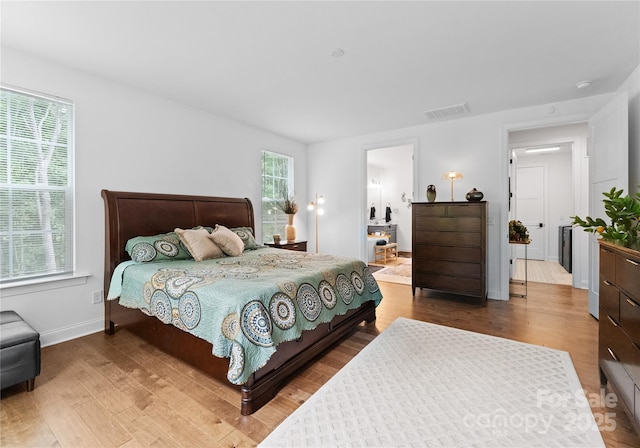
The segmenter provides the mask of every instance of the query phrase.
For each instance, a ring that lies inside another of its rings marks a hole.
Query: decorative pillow
[[[140,262],[149,262],[179,260],[186,260],[192,258],[181,242],[179,236],[174,232],[152,236],[140,236],[132,238],[126,242],[125,249],[133,261]]]
[[[258,244],[254,237],[253,232],[251,227],[237,227],[229,229],[240,237],[244,244],[244,250],[253,250],[266,247]]]
[[[220,248],[213,240],[209,238],[210,234],[206,228],[200,226],[200,228],[184,230],[176,227],[175,231],[186,248],[196,261],[201,261],[209,259],[224,257],[224,253]]]
[[[244,249],[244,243],[240,237],[229,229],[221,225],[216,225],[209,237],[219,246],[226,255],[233,256],[237,256],[241,255]]]

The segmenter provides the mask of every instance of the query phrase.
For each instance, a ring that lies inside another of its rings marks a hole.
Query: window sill
[[[47,279],[32,280],[21,282],[17,282],[0,286],[0,292],[3,297],[7,297],[35,293],[55,289],[81,285],[87,283],[87,278],[91,275],[89,274],[74,273],[73,275],[45,278]]]

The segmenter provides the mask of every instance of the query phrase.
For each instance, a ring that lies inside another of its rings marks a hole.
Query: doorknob
[[[543,223],[539,223],[539,228],[545,227],[544,226],[544,224]]]

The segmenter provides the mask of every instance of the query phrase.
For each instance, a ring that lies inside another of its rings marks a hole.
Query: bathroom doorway
[[[411,206],[413,199],[413,164],[415,144],[411,143],[402,144],[377,147],[366,150],[366,220],[364,224],[366,230],[365,259],[373,271],[396,270],[401,282],[411,284]],[[388,246],[384,250],[381,246]]]

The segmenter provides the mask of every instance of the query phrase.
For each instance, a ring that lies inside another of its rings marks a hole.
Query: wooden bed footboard
[[[212,355],[212,344],[168,324],[164,324],[155,317],[145,315],[138,310],[122,307],[114,300],[109,303],[115,321],[111,321],[107,333],[113,333],[116,327],[125,328],[165,352],[183,361],[232,387],[241,389],[241,415],[249,415],[256,411],[274,397],[290,377],[298,372],[303,366],[354,330],[362,322],[372,323],[376,319],[374,302],[368,302],[358,309],[351,310],[342,316],[338,316],[334,321],[320,325],[313,330],[305,331],[298,340],[286,342],[278,345],[277,350],[267,364],[253,374],[248,382],[241,386],[236,386],[228,382],[226,378],[230,360]]]
[[[367,302],[362,306],[302,334],[298,340],[279,344],[276,351],[266,365],[254,373],[243,386],[235,386],[227,381],[228,359],[215,357],[212,353],[212,344],[137,310],[120,306],[117,300],[105,300],[105,332],[110,335],[119,327],[125,328],[169,354],[183,360],[203,372],[241,391],[241,414],[246,415],[253,413],[275,396],[285,382],[305,364],[352,331],[363,321],[371,322],[375,320],[375,302]],[[138,236],[165,233],[177,227],[190,228],[199,225],[209,225],[222,224],[228,227],[251,227],[255,233],[253,209],[250,199],[123,192],[104,190],[101,192],[105,205],[105,256],[104,287],[107,292],[113,271],[118,264],[129,259],[124,247],[129,239]]]

